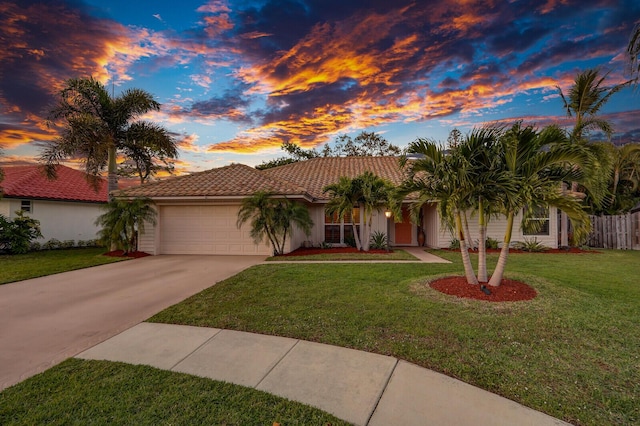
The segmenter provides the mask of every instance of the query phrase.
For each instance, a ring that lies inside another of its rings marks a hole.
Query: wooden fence
[[[613,249],[625,249],[640,250],[640,211],[633,213],[628,213],[624,215],[612,215],[590,216],[592,224],[592,231],[589,237],[587,244],[591,247]]]

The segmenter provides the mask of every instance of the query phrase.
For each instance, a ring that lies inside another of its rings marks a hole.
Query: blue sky
[[[454,126],[464,132],[490,121],[510,122],[519,119],[542,126],[551,123],[568,124],[555,85],[568,89],[576,73],[595,66],[608,73],[609,85],[625,81],[625,48],[635,22],[640,20],[640,4],[636,1],[590,0],[461,1],[311,0],[230,0],[165,2],[149,1],[38,1],[0,2],[0,140],[4,164],[36,161],[41,143],[55,138],[55,130],[45,127],[46,108],[67,78],[94,76],[117,93],[132,86],[151,92],[163,106],[161,112],[147,117],[168,127],[180,142],[179,172],[203,170],[236,162],[252,165],[283,155],[279,145],[286,140],[309,148],[331,143],[341,134],[355,135],[363,130],[380,132],[391,142],[402,147],[420,136],[444,141]],[[616,94],[601,113],[613,123],[616,142],[640,141],[640,93],[630,88]]]

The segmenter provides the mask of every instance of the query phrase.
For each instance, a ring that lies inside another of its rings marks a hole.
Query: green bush
[[[486,242],[486,248],[489,249],[498,249],[499,241],[490,237],[487,237]]]
[[[42,236],[40,229],[40,225],[39,221],[30,217],[24,215],[22,211],[16,211],[17,216],[12,220],[0,215],[0,251],[5,251],[11,254],[23,254],[29,252],[31,245],[31,241]]]
[[[387,237],[385,233],[379,231],[375,231],[371,236],[370,241],[370,248],[377,249],[386,249],[387,247]]]
[[[65,240],[60,243],[60,248],[66,249],[67,248],[71,248],[75,247],[75,241],[73,240]]]
[[[531,252],[541,252],[545,251],[549,248],[537,240],[537,238],[529,239],[525,238],[524,242],[514,242],[514,248],[524,251]]]
[[[42,249],[42,244],[36,241],[32,241],[30,244],[30,251],[38,251]]]
[[[42,247],[43,250],[54,250],[60,248],[61,244],[62,243],[58,240],[54,238],[52,238],[43,244]]]
[[[449,249],[454,250],[459,250],[460,248],[460,241],[456,238],[455,238],[451,240],[449,247]]]
[[[348,236],[344,238],[344,240],[345,244],[351,247],[357,247],[355,237],[351,236]]]

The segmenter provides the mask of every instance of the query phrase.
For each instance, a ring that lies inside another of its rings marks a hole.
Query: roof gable
[[[273,176],[268,175],[254,168],[241,164],[232,164],[232,165],[150,183],[118,192],[116,196],[157,198],[166,197],[215,197],[248,196],[258,191],[267,191],[282,195],[307,195],[306,190],[300,186]]]
[[[27,166],[9,166],[3,168],[4,178],[0,183],[0,188],[4,197],[69,201],[92,202],[107,202],[108,198],[106,182],[101,178],[97,192],[87,180],[85,173],[62,165],[56,167],[57,179],[51,180],[47,178],[41,166],[35,165]]]

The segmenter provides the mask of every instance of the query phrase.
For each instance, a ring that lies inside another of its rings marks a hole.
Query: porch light
[[[388,210],[387,209],[384,213],[386,218],[388,219],[391,218],[392,214],[392,212]]]

